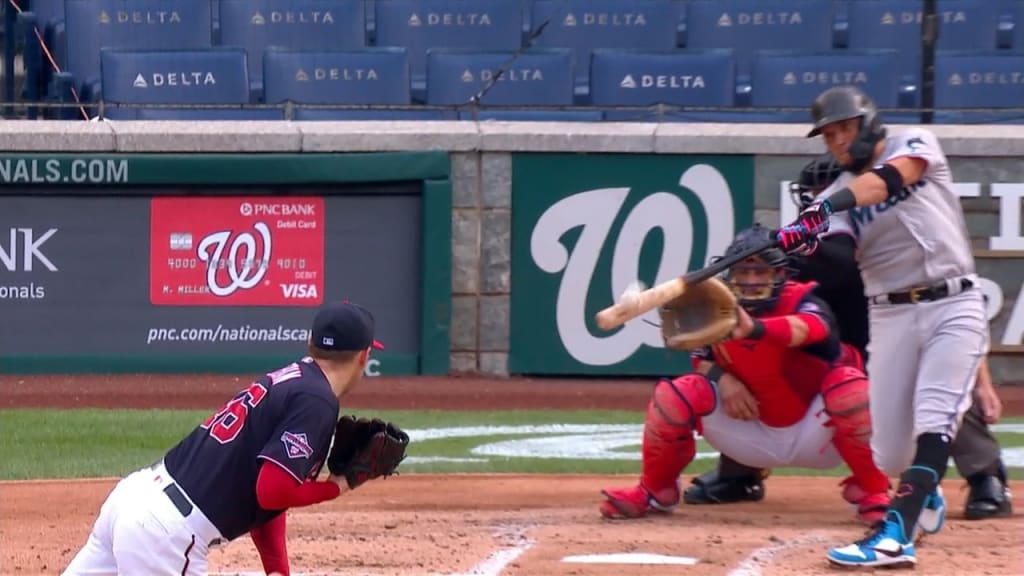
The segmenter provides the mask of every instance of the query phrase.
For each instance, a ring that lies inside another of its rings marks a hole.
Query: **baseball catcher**
[[[853,473],[844,483],[843,498],[855,506],[859,518],[868,523],[881,519],[889,500],[889,479],[873,464],[870,446],[871,427],[866,380],[859,357],[851,347],[840,344],[831,309],[815,295],[816,284],[790,281],[787,255],[774,247],[738,263],[726,272],[722,281],[711,279],[661,309],[663,336],[667,347],[689,351],[695,371],[673,379],[663,378],[656,383],[648,406],[642,442],[642,466],[638,485],[602,490],[601,515],[610,518],[638,518],[655,511],[669,512],[680,500],[679,476],[696,455],[695,433],[700,433],[713,447],[746,465],[759,468],[787,466],[827,469],[845,461]],[[759,226],[740,232],[725,254],[738,254],[753,245],[766,245],[771,232]]]

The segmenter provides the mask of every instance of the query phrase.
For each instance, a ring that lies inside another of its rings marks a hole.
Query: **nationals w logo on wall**
[[[150,303],[166,305],[219,305],[315,306],[322,302],[324,279],[324,201],[322,197],[290,197],[286,199],[225,197],[190,198],[158,197],[151,200]]]
[[[664,350],[655,310],[609,333],[594,325],[593,314],[613,301],[636,279],[649,286],[704,266],[710,257],[722,254],[737,232],[753,223],[753,158],[737,156],[601,155],[526,154],[513,157],[511,334],[509,364],[511,372],[538,374],[609,374],[662,375],[690,370],[686,355]]]

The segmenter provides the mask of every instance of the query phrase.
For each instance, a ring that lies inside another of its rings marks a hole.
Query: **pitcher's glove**
[[[736,298],[732,291],[718,278],[711,278],[688,288],[684,294],[667,303],[659,310],[663,340],[667,348],[689,351],[727,339],[737,323]]]
[[[395,424],[378,419],[357,418],[347,415],[340,418],[336,427],[333,445],[327,459],[328,470],[335,476],[344,476],[350,489],[354,489],[369,480],[394,474],[398,466],[406,457],[406,449],[409,443],[409,436]]]

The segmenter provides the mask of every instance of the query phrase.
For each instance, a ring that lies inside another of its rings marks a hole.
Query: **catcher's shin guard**
[[[851,470],[852,476],[844,481],[843,498],[858,507],[858,516],[866,522],[871,523],[882,518],[889,503],[889,479],[873,461],[870,443],[872,429],[870,417],[867,379],[862,370],[852,366],[838,366],[830,371],[823,380],[822,393],[826,411],[830,418],[830,425],[835,427],[832,442],[841,457]]]
[[[662,379],[656,384],[647,409],[642,445],[642,470],[639,486],[622,489],[608,489],[601,491],[606,498],[600,507],[603,516],[615,518],[633,518],[643,516],[653,510],[669,511],[679,500],[679,475],[694,458],[696,450],[694,432],[699,426],[699,418],[710,413],[715,405],[714,391],[706,378],[698,374],[688,374],[672,380]]]

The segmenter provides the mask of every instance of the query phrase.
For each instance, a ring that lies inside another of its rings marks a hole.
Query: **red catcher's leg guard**
[[[852,481],[867,495],[886,493],[889,487],[889,479],[873,462],[870,444],[872,430],[869,407],[868,388],[869,384],[864,372],[853,366],[836,366],[824,377],[822,385],[822,394],[826,410],[835,429],[833,440],[833,444],[842,458],[851,470],[853,477]]]
[[[714,391],[706,378],[698,374],[688,374],[672,380],[662,379],[656,384],[647,409],[642,446],[642,471],[639,485],[626,488],[606,489],[602,491],[606,499],[601,505],[601,514],[610,518],[640,518],[653,510],[667,511],[679,502],[680,494],[678,479],[683,470],[694,458],[696,449],[693,431],[699,427],[699,419],[713,411],[716,401]]]

